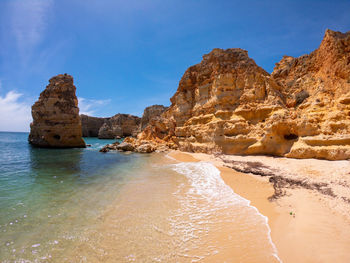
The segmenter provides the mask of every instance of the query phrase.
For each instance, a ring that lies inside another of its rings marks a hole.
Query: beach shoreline
[[[283,262],[350,262],[350,219],[349,215],[350,205],[347,201],[349,179],[347,175],[350,169],[348,161],[333,162],[318,160],[301,160],[282,158],[276,159],[272,157],[262,156],[224,156],[220,157],[208,154],[171,151],[168,156],[180,162],[196,162],[201,161],[210,162],[218,168],[225,183],[232,188],[235,193],[250,201],[252,206],[256,207],[260,213],[268,218],[268,223],[271,230],[271,238],[277,250],[278,256]],[[277,178],[283,182],[290,182],[278,184],[269,178]],[[255,169],[247,168],[246,163],[253,164]],[[259,160],[263,163],[262,167],[255,167]],[[327,180],[334,180],[329,182],[335,189],[326,184]],[[339,187],[333,182],[337,180],[341,182]],[[327,166],[331,174],[327,177]],[[302,184],[296,184],[292,182],[302,182]],[[337,172],[339,178],[333,173]]]

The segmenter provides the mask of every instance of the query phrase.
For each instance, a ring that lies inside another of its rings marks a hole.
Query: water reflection
[[[31,147],[30,152],[30,156],[31,170],[33,175],[50,176],[61,174],[70,175],[77,175],[82,171],[81,166],[81,162],[83,157],[84,149],[51,149],[39,148]]]

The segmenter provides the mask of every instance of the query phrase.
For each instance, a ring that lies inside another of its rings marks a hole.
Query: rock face
[[[141,120],[140,128],[142,132],[145,129],[148,124],[153,118],[160,117],[162,113],[168,109],[169,108],[162,105],[153,105],[146,108],[145,109],[142,117]]]
[[[82,133],[83,137],[98,137],[98,134],[101,127],[102,127],[105,122],[109,121],[110,118],[108,118],[92,117],[87,115],[81,114],[80,117],[82,125]]]
[[[53,77],[49,80],[49,84],[46,88],[40,95],[39,99],[32,107],[32,113],[33,121],[31,124],[31,129],[28,140],[30,144],[40,147],[65,148],[78,147],[85,147],[85,143],[82,137],[81,122],[79,116],[78,100],[75,94],[76,88],[73,83],[73,78],[69,75],[65,74]]]
[[[290,109],[289,115],[293,115],[294,119],[292,117],[288,123],[289,129],[293,131],[298,137],[290,150],[284,155],[288,157],[299,158],[319,158],[333,160],[350,158],[350,32],[344,33],[327,30],[319,48],[310,54],[295,58],[285,56],[276,66],[272,74],[277,83],[282,86],[286,99],[286,104]]]
[[[82,131],[83,137],[98,137],[102,139],[113,139],[116,137],[137,136],[138,133],[145,129],[145,128],[152,119],[159,117],[162,113],[169,108],[161,105],[153,105],[146,108],[141,119],[136,116],[125,114],[117,114],[112,117],[103,118],[99,117],[93,117],[81,114],[80,117],[82,125]]]
[[[171,99],[172,105],[161,116],[154,118],[138,137],[134,144],[136,148],[147,141],[160,145],[185,151],[215,153],[253,155],[263,154],[296,158],[315,158],[337,160],[350,158],[350,32],[344,33],[327,30],[319,48],[310,54],[296,58],[285,56],[276,66],[271,75],[258,66],[248,55],[247,51],[240,49],[216,49],[204,56],[202,62],[189,68],[182,77],[177,91]]]
[[[121,137],[132,136],[136,136],[139,130],[139,127],[141,119],[139,117],[127,114],[116,114],[116,115],[110,118],[103,124],[99,130],[98,134],[98,138],[103,139],[113,139],[119,136]]]

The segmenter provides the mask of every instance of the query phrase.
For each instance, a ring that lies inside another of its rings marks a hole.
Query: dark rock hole
[[[56,139],[56,140],[60,140],[60,135],[55,135],[52,137]]]
[[[286,134],[285,136],[284,134],[284,139],[287,140],[294,140],[298,139],[298,135],[294,134]]]

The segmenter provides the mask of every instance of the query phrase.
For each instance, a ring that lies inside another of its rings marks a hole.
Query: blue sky
[[[350,30],[350,1],[307,1],[272,1],[176,0],[172,1],[160,0],[127,0],[0,0],[0,130],[13,131],[28,131],[31,118],[29,109],[47,84],[50,77],[62,73],[72,74],[74,78],[81,112],[97,116],[110,116],[120,112],[141,115],[145,107],[154,104],[170,105],[169,98],[173,95],[184,72],[188,67],[201,61],[202,55],[209,52],[214,48],[229,48],[238,47],[248,50],[249,54],[261,67],[270,72],[283,55],[299,56],[310,52],[318,47],[322,39],[326,28],[344,32]]]

